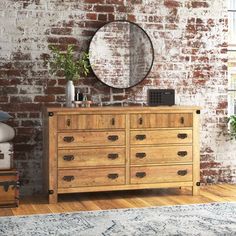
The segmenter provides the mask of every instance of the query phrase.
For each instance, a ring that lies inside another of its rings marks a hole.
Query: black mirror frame
[[[88,51],[90,51],[90,46],[93,39],[98,31],[105,26],[114,22],[127,22],[136,26],[140,29],[142,30],[149,40],[151,46],[152,54],[152,61],[149,69],[144,77],[140,81],[135,84],[131,86],[122,88],[118,87],[114,87],[103,82],[101,78],[99,78],[93,69],[91,64],[90,62],[92,72],[93,72],[97,79],[102,83],[107,86],[111,88],[118,89],[128,89],[133,87],[139,84],[144,80],[146,79],[150,72],[153,66],[154,60],[154,49],[153,44],[151,39],[147,33],[142,27],[135,23],[127,20],[115,20],[106,23],[95,31],[95,32],[89,43],[89,46]]]

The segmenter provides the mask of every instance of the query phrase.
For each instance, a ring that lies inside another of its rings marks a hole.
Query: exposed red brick
[[[200,1],[194,1],[192,2],[191,3],[191,7],[194,8],[208,8],[209,6],[210,5],[206,2]]]
[[[68,28],[64,27],[65,28],[52,28],[51,30],[51,34],[60,35],[70,35],[72,32],[72,28]]]
[[[94,3],[98,4],[101,3],[105,3],[105,0],[84,0],[85,3]]]
[[[106,0],[106,3],[109,4],[123,5],[124,5],[124,0]]]
[[[77,43],[77,39],[73,37],[60,37],[59,39],[59,43],[64,44],[76,44]]]
[[[97,20],[97,14],[95,13],[87,13],[86,16],[87,19],[92,20]]]
[[[53,95],[50,95],[46,96],[35,96],[34,101],[35,102],[54,102],[55,100],[55,96]]]
[[[107,21],[107,14],[99,14],[98,16],[98,20],[103,21]]]
[[[114,12],[114,7],[109,5],[95,5],[94,7],[94,11],[97,12],[106,12],[111,13],[109,12]]]
[[[47,87],[47,89],[45,91],[46,94],[64,94],[65,92],[65,88],[63,87]]]
[[[180,2],[179,1],[169,0],[165,0],[164,3],[165,6],[169,8],[173,8],[178,7],[180,6]]]

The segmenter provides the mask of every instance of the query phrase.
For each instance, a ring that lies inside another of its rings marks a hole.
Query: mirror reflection
[[[97,78],[110,87],[119,88],[129,88],[141,82],[148,74],[151,69],[154,57],[153,48],[150,38],[142,28],[135,24],[127,21],[114,21],[105,25],[98,30],[92,39],[90,43],[89,51],[91,67]]]

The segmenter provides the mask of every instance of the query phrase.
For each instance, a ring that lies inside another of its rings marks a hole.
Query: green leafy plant
[[[236,139],[236,115],[232,115],[228,118],[228,122],[230,125],[230,131],[229,129],[230,133],[229,132],[231,139]]]
[[[70,80],[74,81],[78,79],[82,76],[86,76],[90,73],[89,54],[85,52],[81,53],[79,58],[76,58],[75,55],[74,46],[72,45],[68,45],[66,52],[62,52],[57,48],[53,46],[49,48],[52,52],[52,57],[48,59],[47,63],[48,62],[50,66],[50,73],[53,74],[58,73],[56,72],[62,71],[64,74],[66,80]]]

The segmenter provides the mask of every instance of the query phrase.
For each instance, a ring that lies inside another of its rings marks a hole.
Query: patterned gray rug
[[[15,217],[0,217],[0,235],[3,236],[32,236],[61,235],[86,236],[143,236],[156,235],[160,236],[165,235],[198,235],[210,236],[217,235],[221,236],[226,235],[236,236],[236,202],[232,203],[217,203],[161,207],[157,207],[134,209],[121,209],[117,210],[95,211],[57,214],[36,215]]]

